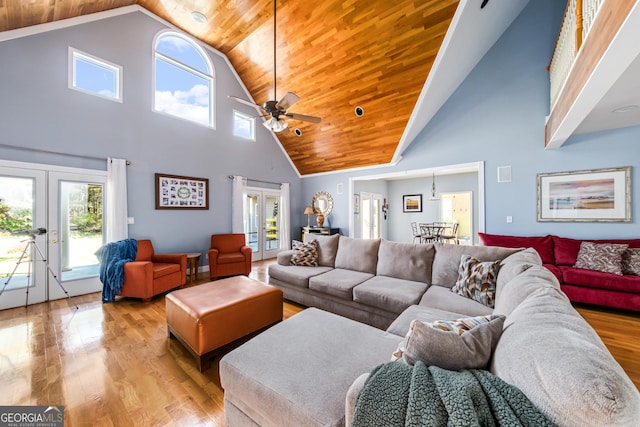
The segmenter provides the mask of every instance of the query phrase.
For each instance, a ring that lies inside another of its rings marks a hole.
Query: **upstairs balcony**
[[[631,126],[640,125],[640,0],[569,0],[549,67],[550,81],[550,113],[545,124],[545,147],[550,149],[562,146],[572,135]]]

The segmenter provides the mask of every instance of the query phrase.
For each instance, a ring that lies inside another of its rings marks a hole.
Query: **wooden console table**
[[[314,234],[329,235],[340,234],[340,228],[318,227],[301,227],[301,233],[303,243],[309,237],[313,237]]]

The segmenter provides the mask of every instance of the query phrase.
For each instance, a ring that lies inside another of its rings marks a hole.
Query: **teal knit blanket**
[[[524,426],[538,427],[554,425],[540,413],[520,390],[485,370],[450,371],[434,366],[427,367],[420,361],[413,366],[400,362],[390,362],[378,366],[371,373],[358,397],[352,423],[352,427],[367,427],[404,426],[408,427],[429,426]]]

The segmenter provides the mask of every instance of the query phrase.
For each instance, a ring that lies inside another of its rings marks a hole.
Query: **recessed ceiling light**
[[[640,106],[636,105],[629,105],[627,106],[621,107],[613,110],[612,112],[617,113],[625,113],[636,109]]]
[[[354,110],[356,116],[358,117],[362,117],[364,114],[364,109],[360,106],[356,106]]]
[[[202,24],[207,23],[207,17],[203,14],[202,13],[197,11],[193,11],[191,14],[192,19],[197,22]]]
[[[296,128],[295,127],[294,132],[298,137],[302,136],[302,131],[298,128]]]

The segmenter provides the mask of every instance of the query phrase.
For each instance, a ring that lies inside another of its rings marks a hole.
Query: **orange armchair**
[[[124,282],[121,291],[118,295],[129,297],[141,298],[145,301],[149,301],[154,296],[172,289],[183,286],[186,282],[186,266],[187,258],[186,254],[155,254],[151,240],[138,240],[138,249],[135,261],[124,264]]]
[[[252,250],[246,243],[244,234],[217,234],[211,236],[211,248],[208,252],[210,277],[212,281],[219,277],[238,275],[249,275],[251,271],[252,254]]]

